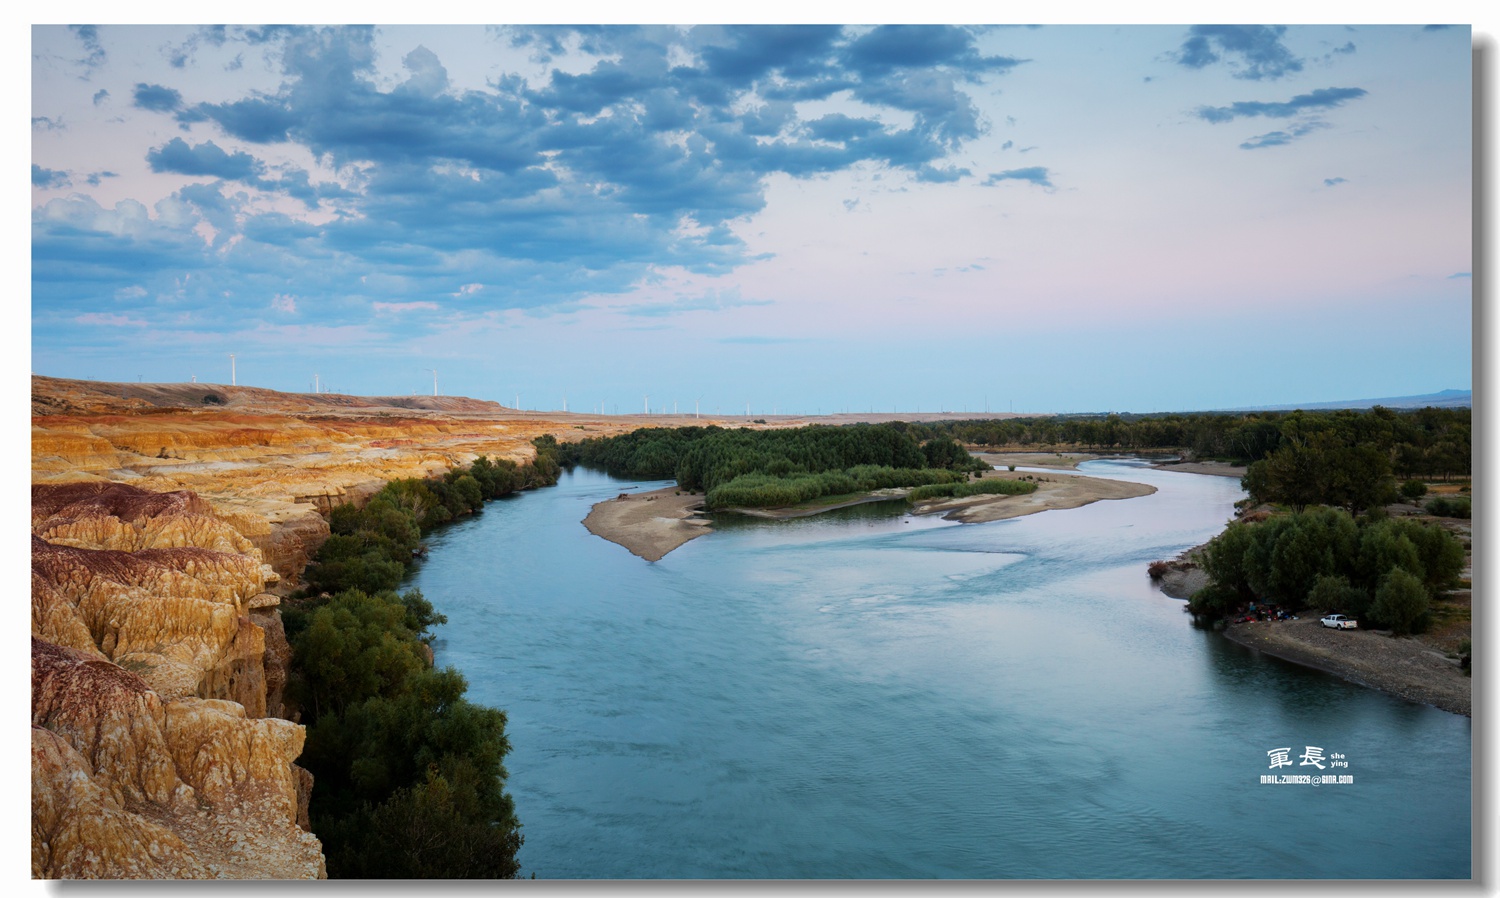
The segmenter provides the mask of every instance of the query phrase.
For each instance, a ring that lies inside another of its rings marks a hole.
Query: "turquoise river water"
[[[1218,533],[1242,494],[1235,479],[1156,470],[1136,461],[1086,462],[1084,473],[1152,483],[1155,495],[973,526],[907,515],[903,504],[879,503],[786,523],[720,517],[715,530],[651,564],[586,531],[580,523],[592,504],[630,488],[654,488],[578,468],[554,487],[514,496],[430,537],[431,556],[410,579],[449,619],[438,631],[437,661],[465,672],[470,698],[509,713],[509,787],[524,827],[523,875],[553,878],[1461,878],[1470,876],[1471,721],[1256,654],[1191,625],[1181,603],[1154,590],[1144,568]],[[1352,776],[1322,785],[1263,783],[1263,776]],[[1288,749],[1289,765],[1271,768],[1274,750]]]

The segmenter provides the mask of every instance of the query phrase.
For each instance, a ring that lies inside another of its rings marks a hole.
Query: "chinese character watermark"
[[[1326,784],[1330,785],[1353,784],[1353,774],[1289,774],[1261,774],[1260,783],[1281,785],[1298,784],[1318,786]],[[1305,745],[1302,753],[1296,757],[1300,760],[1299,767],[1313,766],[1320,770],[1325,770],[1325,761],[1330,768],[1349,768],[1349,762],[1345,754],[1338,752],[1325,753],[1324,747]],[[1294,766],[1291,745],[1266,751],[1269,760],[1268,769],[1275,770],[1282,767]]]

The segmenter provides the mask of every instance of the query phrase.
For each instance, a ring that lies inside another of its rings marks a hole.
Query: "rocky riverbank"
[[[1456,660],[1413,637],[1396,638],[1383,631],[1340,630],[1323,627],[1315,616],[1298,620],[1231,624],[1223,631],[1226,637],[1239,644],[1291,662],[1322,670],[1363,686],[1375,688],[1404,699],[1432,705],[1454,713],[1471,716],[1472,698],[1472,678],[1464,674]]]
[[[1419,637],[1395,638],[1385,631],[1339,630],[1322,627],[1317,611],[1307,611],[1302,619],[1290,621],[1263,621],[1228,624],[1223,632],[1230,641],[1287,661],[1321,670],[1363,686],[1471,717],[1473,679],[1460,668],[1456,653],[1443,650],[1436,640]],[[1173,560],[1153,563],[1155,583],[1164,594],[1185,600],[1210,582],[1198,562],[1199,545],[1182,553]]]

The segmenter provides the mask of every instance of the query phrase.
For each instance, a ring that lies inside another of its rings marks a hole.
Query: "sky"
[[[31,369],[35,374],[116,381],[229,383],[251,386],[378,396],[434,392],[580,412],[827,413],[838,411],[1158,412],[1409,395],[1472,387],[1471,30],[1468,25],[1178,25],[1000,26],[285,26],[40,25],[31,27]]]

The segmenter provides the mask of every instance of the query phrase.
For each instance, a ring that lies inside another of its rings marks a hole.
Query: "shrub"
[[[1402,636],[1417,632],[1429,606],[1428,593],[1418,578],[1404,570],[1398,568],[1393,570],[1385,577],[1376,593],[1375,600],[1370,610],[1371,616],[1391,629],[1393,635]]]
[[[1400,488],[1401,495],[1406,498],[1415,500],[1427,494],[1428,488],[1426,484],[1420,481],[1412,480],[1408,480],[1403,483]]]
[[[1318,578],[1308,596],[1308,606],[1325,611],[1342,613],[1357,619],[1362,618],[1369,609],[1370,599],[1368,592],[1350,584],[1344,576],[1324,575]]]
[[[1426,502],[1425,509],[1428,513],[1437,516],[1464,519],[1469,519],[1471,515],[1471,501],[1467,499],[1443,497],[1436,497]]]

